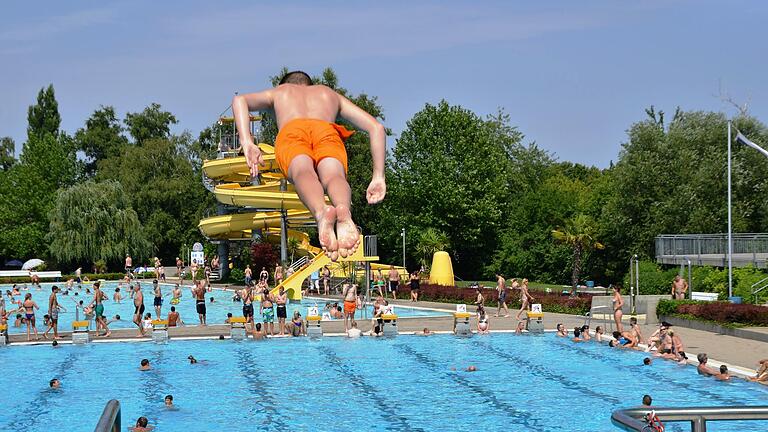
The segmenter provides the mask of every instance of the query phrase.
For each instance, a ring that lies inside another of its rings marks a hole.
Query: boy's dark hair
[[[726,365],[721,365],[720,368],[720,373],[722,374],[726,374],[724,373],[728,372],[728,369]]]
[[[143,428],[147,427],[148,423],[148,419],[146,417],[142,416],[137,419],[137,421],[136,425]]]
[[[149,360],[147,359],[142,359],[140,363],[143,366],[145,366],[149,364]]]
[[[286,73],[280,81],[279,84],[284,84],[288,83],[292,84],[305,85],[309,86],[314,84],[311,78],[306,72],[300,71],[292,71],[287,73]]]
[[[646,394],[645,396],[644,394],[642,401],[643,405],[648,406],[650,406],[652,403],[652,398],[651,396]]]
[[[170,395],[166,395],[164,399],[168,399],[172,401],[173,401],[173,396],[169,394]]]
[[[258,331],[260,331],[262,326],[261,327],[261,323],[256,323],[255,325],[255,329]]]

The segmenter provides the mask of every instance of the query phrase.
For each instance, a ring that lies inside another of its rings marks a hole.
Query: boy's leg
[[[299,154],[291,161],[288,171],[288,177],[294,185],[298,195],[317,221],[319,241],[333,261],[338,258],[338,244],[335,231],[335,226],[337,218],[337,213],[335,207],[326,205],[323,187],[314,168],[314,162],[308,155]]]
[[[342,257],[346,257],[352,254],[357,248],[359,241],[359,234],[356,224],[353,222],[351,212],[351,189],[347,181],[342,163],[337,159],[326,157],[320,161],[317,167],[317,173],[320,181],[327,192],[336,210],[336,236],[338,240],[338,252]]]

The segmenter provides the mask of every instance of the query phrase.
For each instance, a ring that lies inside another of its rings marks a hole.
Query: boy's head
[[[306,73],[302,71],[292,71],[285,74],[281,80],[279,84],[285,84],[287,83],[300,85],[304,85],[309,86],[314,84],[310,76]]]
[[[720,368],[720,373],[722,374],[726,374],[728,373],[728,369],[726,365],[721,365]]]
[[[171,312],[175,312],[176,310],[175,306],[172,306],[171,308]]]

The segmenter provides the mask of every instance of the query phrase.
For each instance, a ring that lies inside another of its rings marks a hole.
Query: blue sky
[[[157,101],[181,120],[175,131],[190,130],[193,134],[214,121],[236,92],[256,91],[268,85],[267,77],[285,66],[318,74],[327,65],[337,70],[341,84],[352,91],[377,95],[386,112],[386,125],[398,133],[423,105],[444,99],[486,116],[502,107],[527,138],[562,159],[603,167],[616,158],[631,123],[644,118],[644,108],[652,105],[671,113],[677,105],[687,110],[735,111],[716,96],[722,89],[738,102],[748,102],[751,114],[768,122],[767,40],[768,3],[761,1],[556,1],[546,2],[474,1],[334,1],[252,2],[240,1],[22,2],[4,3],[0,21],[0,136],[11,135],[20,146],[25,137],[27,109],[42,86],[54,83],[65,130],[74,132],[99,105],[113,105],[121,116]]]

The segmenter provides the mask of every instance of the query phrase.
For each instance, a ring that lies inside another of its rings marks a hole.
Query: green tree
[[[0,140],[0,171],[7,171],[16,163],[15,154],[15,141],[10,137],[2,137]]]
[[[388,168],[388,196],[378,210],[377,231],[380,235],[380,254],[398,250],[401,227],[409,227],[411,232],[419,232],[431,228],[447,233],[452,248],[456,272],[466,276],[482,270],[498,244],[498,233],[512,212],[508,204],[517,184],[512,172],[512,155],[521,148],[522,134],[509,125],[509,118],[502,113],[484,120],[465,108],[442,101],[437,105],[428,104],[410,120],[397,142]],[[412,251],[415,239],[411,235],[407,240]]]
[[[139,113],[127,113],[125,123],[130,134],[137,145],[141,145],[147,141],[153,139],[168,139],[170,136],[170,126],[179,122],[171,112],[163,111],[161,105],[153,103]]]
[[[99,183],[89,181],[59,191],[56,197],[55,204],[50,214],[50,231],[47,238],[51,255],[62,262],[90,262],[101,261],[117,263],[128,253],[138,258],[148,258],[152,252],[152,246],[145,236],[143,228],[136,213],[132,208],[125,192],[117,181],[107,181]]]
[[[450,245],[447,234],[433,228],[428,228],[418,235],[418,241],[416,246],[416,250],[420,258],[421,265],[428,269],[431,264],[431,259],[435,252],[442,251],[446,251]]]
[[[574,294],[580,278],[584,256],[594,249],[603,249],[604,245],[596,240],[596,228],[594,223],[589,216],[583,214],[579,214],[568,220],[564,228],[552,231],[552,235],[554,239],[571,247],[573,252],[572,265],[571,285],[573,289]]]
[[[122,124],[116,115],[113,106],[103,106],[98,109],[86,120],[85,127],[78,130],[74,137],[77,149],[83,151],[86,157],[85,171],[90,178],[95,175],[98,162],[109,157],[116,157],[128,143],[127,138],[122,134],[123,130]]]
[[[61,117],[58,110],[58,103],[55,97],[53,85],[52,84],[40,90],[37,97],[37,103],[28,107],[28,125],[27,132],[30,139],[34,136],[41,137],[47,134],[57,137],[59,132]]]

